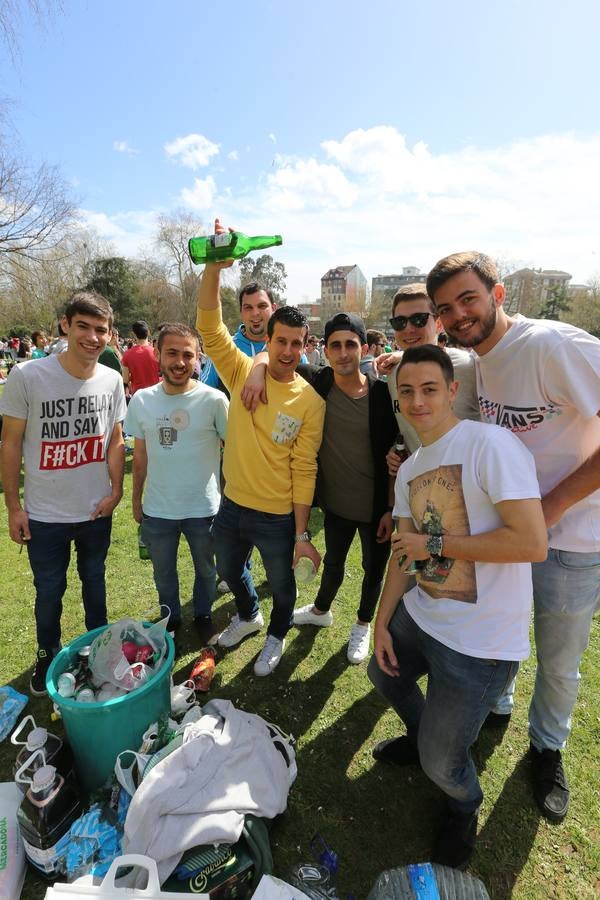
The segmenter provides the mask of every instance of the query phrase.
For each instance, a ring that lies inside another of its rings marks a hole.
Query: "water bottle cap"
[[[48,735],[47,729],[43,727],[35,727],[29,734],[27,738],[26,747],[28,751],[33,751],[43,747],[46,743]]]
[[[56,774],[56,767],[49,765],[44,765],[35,771],[33,775],[32,787],[32,791],[36,793],[43,791],[52,786],[54,782]]]

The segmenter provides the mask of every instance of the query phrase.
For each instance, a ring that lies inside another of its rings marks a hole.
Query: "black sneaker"
[[[211,640],[215,635],[215,631],[211,615],[194,617],[194,627],[200,643],[200,646],[204,647],[210,644]]]
[[[432,853],[431,862],[461,870],[466,869],[473,853],[477,831],[478,814],[474,813],[466,816],[448,812],[446,817],[438,833]]]
[[[46,683],[46,676],[51,663],[54,657],[54,652],[50,649],[39,648],[37,652],[36,660],[30,681],[30,693],[35,696],[44,696],[47,694]]]
[[[383,741],[376,745],[372,752],[372,754],[375,760],[402,766],[405,765],[420,765],[418,750],[414,743],[409,741],[408,736],[402,736],[397,738]]]
[[[561,751],[546,749],[539,751],[532,745],[530,745],[530,753],[533,793],[538,806],[546,818],[554,822],[560,822],[565,818],[568,808],[570,796],[568,784],[562,763]]]

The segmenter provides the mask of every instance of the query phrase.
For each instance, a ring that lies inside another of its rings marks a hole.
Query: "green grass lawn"
[[[358,603],[361,575],[359,547],[355,541],[348,560],[345,580],[334,607],[335,620],[332,628],[316,630],[310,626],[290,631],[284,658],[273,676],[260,680],[253,675],[252,661],[262,645],[262,636],[252,636],[239,647],[220,653],[210,696],[226,698],[292,732],[297,741],[298,777],[289,799],[289,810],[272,832],[275,872],[284,878],[289,865],[308,856],[310,836],[318,830],[340,855],[339,890],[363,899],[382,869],[428,860],[432,837],[442,809],[441,794],[416,767],[397,770],[373,762],[370,751],[377,741],[397,735],[400,723],[372,691],[363,666],[348,666],[344,649]],[[480,837],[470,870],[484,881],[492,898],[591,898],[600,896],[600,764],[599,629],[596,623],[582,669],[582,684],[565,763],[573,791],[569,817],[559,826],[549,824],[536,812],[528,782],[527,706],[535,667],[531,659],[522,666],[518,681],[517,705],[509,728],[499,744],[491,733],[483,733],[474,749],[485,797],[480,819]],[[8,539],[4,508],[0,514],[0,565],[3,626],[0,644],[0,684],[9,683],[26,693],[36,647],[33,611],[34,595],[27,555]],[[150,562],[139,561],[129,498],[131,478],[126,476],[126,496],[116,513],[107,576],[110,617],[158,615]],[[78,578],[72,565],[63,613],[63,643],[84,631]],[[186,678],[198,647],[190,631],[185,654],[175,661],[175,681]],[[61,727],[49,721],[50,705],[46,698],[32,699],[25,710],[53,731]],[[0,746],[0,780],[10,780],[15,749],[7,738]],[[259,558],[253,571],[260,592],[263,613],[267,619],[271,602]],[[181,552],[182,599],[191,597],[191,565],[186,546]],[[231,595],[219,598],[214,612],[217,623],[224,626],[234,610]],[[45,885],[30,872],[22,895],[25,900],[44,897]],[[313,515],[317,546],[324,551],[320,516]],[[313,600],[316,590],[314,583],[301,591],[299,604]],[[183,609],[186,622],[192,618],[189,600]]]

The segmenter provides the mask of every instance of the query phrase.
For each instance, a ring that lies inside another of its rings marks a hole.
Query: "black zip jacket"
[[[388,508],[388,490],[389,480],[386,456],[398,436],[398,429],[387,384],[377,378],[371,373],[366,373],[369,389],[369,429],[374,468],[374,488],[372,522],[377,523]],[[325,401],[330,390],[334,383],[334,373],[330,366],[323,367],[301,364],[297,368],[298,374],[306,380]]]

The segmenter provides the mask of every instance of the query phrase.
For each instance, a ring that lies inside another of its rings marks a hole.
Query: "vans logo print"
[[[507,428],[516,433],[534,430],[544,422],[561,415],[563,411],[558,407],[551,404],[539,407],[533,406],[523,407],[511,406],[498,403],[479,395],[479,404],[482,420],[487,423],[495,424]]]

